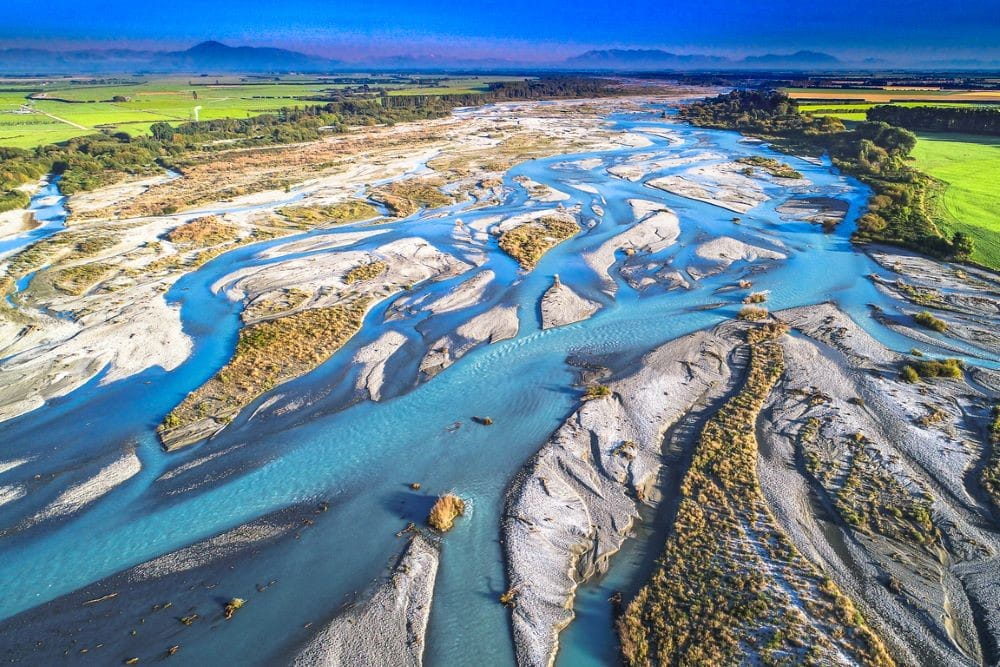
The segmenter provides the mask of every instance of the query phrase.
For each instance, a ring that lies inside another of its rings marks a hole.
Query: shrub
[[[608,386],[602,385],[592,385],[587,388],[582,399],[588,400],[607,397],[611,395],[611,390]]]
[[[950,358],[942,360],[913,361],[902,368],[902,374],[904,379],[909,382],[915,382],[922,378],[927,379],[939,377],[950,378],[962,378],[962,364],[958,359]]]
[[[943,332],[948,329],[947,323],[937,318],[927,311],[923,311],[914,315],[914,320],[919,324],[934,331]]]
[[[29,197],[25,192],[17,190],[9,190],[4,192],[0,192],[0,212],[3,212],[27,207],[30,201]]]

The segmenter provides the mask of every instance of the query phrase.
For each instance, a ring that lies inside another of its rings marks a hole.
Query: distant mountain
[[[231,47],[216,41],[206,41],[184,51],[162,53],[163,61],[180,70],[245,72],[266,71],[307,71],[312,72],[328,70],[338,65],[337,61],[283,49],[262,47]]]
[[[768,54],[757,56],[749,56],[743,59],[742,63],[748,66],[766,68],[812,68],[835,67],[842,63],[839,59],[829,54],[803,50],[795,53],[786,55],[778,54]]]
[[[341,64],[337,61],[277,48],[251,47],[231,47],[216,41],[207,41],[183,51],[145,51],[121,49],[109,50],[53,51],[38,49],[12,49],[0,50],[0,72],[12,74],[93,74],[143,71],[148,72],[198,72],[211,73],[234,72],[322,72],[337,68]]]
[[[691,69],[721,67],[731,63],[727,58],[698,54],[682,55],[656,49],[610,49],[608,50],[592,50],[565,60],[566,65],[573,68],[614,69]]]
[[[690,70],[765,69],[813,69],[836,68],[842,65],[839,59],[829,54],[809,51],[801,51],[791,54],[767,54],[747,57],[740,60],[732,60],[728,58],[703,54],[678,54],[656,49],[609,49],[605,50],[593,50],[566,59],[565,64],[568,68],[581,69],[633,70]]]

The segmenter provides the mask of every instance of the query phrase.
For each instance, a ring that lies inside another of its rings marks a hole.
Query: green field
[[[0,146],[30,148],[104,130],[124,131],[137,136],[146,133],[151,124],[161,121],[180,123],[194,120],[196,107],[199,120],[246,117],[278,109],[320,103],[306,99],[350,86],[357,90],[358,84],[339,83],[333,78],[285,77],[278,81],[261,81],[232,77],[170,77],[153,79],[136,78],[108,84],[60,80],[42,81],[26,84],[10,81],[0,83]],[[336,78],[369,78],[371,88],[386,88],[390,95],[433,95],[478,93],[486,90],[491,82],[524,79],[520,77],[436,77],[432,79],[410,77],[346,74]]]
[[[1000,269],[1000,168],[1000,137],[987,137],[970,135],[918,133],[919,141],[913,153],[915,167],[947,184],[938,199],[936,222],[948,236],[957,231],[962,231],[973,237],[975,244],[974,260],[995,269]]]

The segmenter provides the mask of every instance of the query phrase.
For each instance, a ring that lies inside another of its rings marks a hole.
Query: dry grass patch
[[[235,240],[238,234],[238,227],[223,222],[216,216],[211,215],[194,219],[171,230],[166,236],[167,240],[178,245],[196,246],[211,246]]]
[[[738,319],[745,321],[762,321],[767,319],[769,315],[768,310],[762,307],[749,306],[745,306],[738,312]]]
[[[161,432],[185,426],[207,417],[226,422],[257,397],[283,383],[305,374],[325,361],[360,329],[368,301],[359,299],[350,304],[309,310],[252,325],[241,330],[233,357],[214,377],[188,396],[169,414],[160,428]]]
[[[51,277],[51,283],[56,289],[72,295],[81,295],[93,286],[105,279],[116,267],[105,263],[95,262],[69,267],[56,271]]]
[[[388,270],[388,264],[383,261],[374,261],[354,267],[346,273],[343,280],[345,284],[350,284],[361,281],[372,280]]]
[[[892,665],[892,659],[846,596],[793,547],[770,513],[757,476],[758,443],[754,432],[760,411],[783,371],[784,357],[777,339],[787,329],[783,325],[769,324],[747,332],[750,359],[743,387],[704,426],[680,489],[680,502],[670,537],[650,579],[617,622],[626,665],[763,664],[823,664],[835,661],[841,652],[862,665]]]
[[[297,308],[313,295],[309,291],[297,288],[290,288],[274,299],[263,299],[254,301],[244,310],[242,317],[244,321],[252,321],[272,317]]]
[[[453,204],[453,198],[443,193],[440,188],[444,183],[442,179],[433,178],[429,179],[409,179],[398,181],[373,189],[370,193],[371,198],[384,204],[396,218],[404,218],[414,214],[424,208],[436,208]]]
[[[455,519],[464,514],[465,508],[465,502],[459,497],[453,494],[449,493],[439,497],[433,506],[428,517],[428,524],[434,529],[440,532],[447,532],[453,527]]]
[[[339,225],[378,217],[378,211],[369,203],[359,200],[352,200],[329,205],[299,206],[284,207],[278,210],[279,214],[292,224],[303,227],[309,227],[323,225]]]
[[[499,247],[519,263],[525,269],[532,269],[546,252],[559,243],[573,236],[581,229],[575,220],[565,217],[549,216],[519,226],[500,234]]]

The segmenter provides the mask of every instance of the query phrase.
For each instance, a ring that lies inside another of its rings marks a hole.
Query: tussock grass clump
[[[587,387],[583,396],[583,400],[589,400],[603,398],[610,396],[612,392],[609,386],[603,385],[594,385]]]
[[[351,269],[344,275],[344,284],[351,284],[356,282],[374,279],[380,275],[388,269],[388,263],[381,261],[375,261],[357,266]]]
[[[423,208],[436,208],[453,204],[454,200],[439,189],[444,183],[439,179],[407,179],[378,187],[370,192],[371,198],[384,204],[396,218],[404,218],[414,214]]]
[[[917,304],[931,307],[940,306],[942,303],[942,295],[938,290],[910,285],[901,280],[897,280],[893,285],[911,301]]]
[[[241,330],[233,357],[214,377],[189,395],[169,414],[160,427],[161,432],[191,424],[205,418],[227,421],[258,396],[278,385],[305,374],[323,362],[357,332],[362,322],[367,302],[359,299],[350,304],[308,310],[252,325]]]
[[[278,210],[279,214],[292,224],[303,227],[330,224],[345,224],[373,218],[378,216],[378,211],[369,203],[359,200],[353,200],[327,205],[301,206],[284,207]]]
[[[453,527],[455,519],[464,514],[465,508],[465,502],[459,497],[451,493],[447,493],[439,497],[433,506],[428,517],[428,525],[439,532],[447,532]]]
[[[829,580],[795,550],[770,513],[757,476],[756,418],[783,371],[784,359],[777,338],[787,329],[781,324],[773,324],[753,329],[746,335],[751,357],[743,386],[704,426],[679,491],[680,501],[671,535],[652,575],[617,622],[624,662],[628,665],[733,664],[744,662],[805,664],[831,662],[841,653],[864,665],[893,665],[884,646],[865,624],[850,600]],[[785,591],[793,588],[795,600]]]
[[[238,227],[223,222],[216,216],[206,216],[194,219],[175,228],[166,234],[167,240],[178,245],[203,246],[211,246],[235,240],[238,234]]]
[[[761,307],[749,306],[745,306],[738,313],[738,319],[745,321],[762,321],[767,319],[769,315],[768,309]]]
[[[787,164],[774,159],[758,156],[750,156],[748,157],[737,158],[736,162],[754,167],[761,168],[770,174],[775,177],[793,179],[802,179],[803,175]]]
[[[767,292],[755,292],[746,296],[743,300],[743,304],[757,304],[765,302],[767,300],[768,296]]]
[[[957,379],[963,377],[962,364],[958,359],[950,358],[942,360],[915,360],[903,366],[901,372],[903,379],[909,382],[913,383],[923,379],[931,379],[940,377]]]
[[[518,262],[522,268],[531,270],[549,249],[580,231],[580,227],[575,220],[565,217],[547,216],[506,231],[500,236],[499,247]]]
[[[914,320],[919,324],[929,329],[939,332],[945,332],[948,328],[947,324],[927,311],[923,311],[914,315]]]

